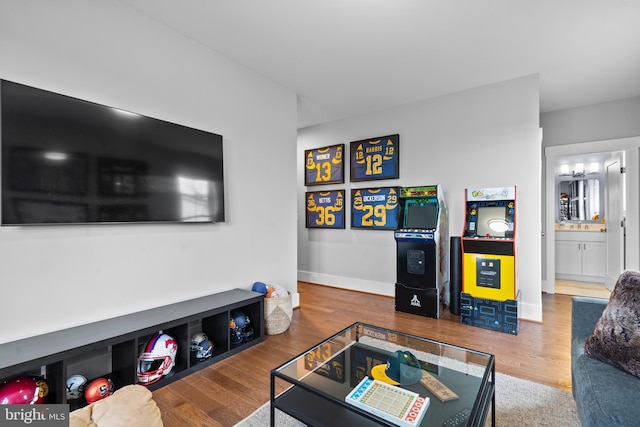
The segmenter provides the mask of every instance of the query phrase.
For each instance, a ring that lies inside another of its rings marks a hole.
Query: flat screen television
[[[0,138],[2,162],[1,185],[1,225],[179,222],[224,222],[223,139],[220,135],[136,114],[1,79],[0,84]]]
[[[417,229],[435,229],[437,226],[437,204],[416,204],[408,203],[405,210],[404,228]]]

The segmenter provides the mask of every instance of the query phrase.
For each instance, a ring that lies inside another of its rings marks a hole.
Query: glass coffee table
[[[484,426],[490,411],[491,425],[495,427],[495,360],[493,355],[447,344],[363,323],[355,323],[271,371],[271,426],[274,426],[275,408],[310,426],[369,426],[373,425],[436,426]],[[418,380],[404,381],[407,371],[403,370],[403,384],[396,387],[374,381],[382,370],[391,374],[396,364],[387,369],[387,361],[399,354],[408,354],[418,366]],[[407,413],[420,406],[426,406],[418,420]],[[276,384],[285,386],[284,391],[276,395]],[[367,404],[355,406],[354,398]],[[395,402],[385,406],[391,398]],[[405,409],[412,404],[414,409]]]

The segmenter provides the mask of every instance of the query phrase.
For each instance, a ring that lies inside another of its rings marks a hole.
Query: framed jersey
[[[399,206],[398,199],[399,191],[399,187],[387,187],[383,188],[351,189],[351,228],[368,229],[385,229],[396,230],[398,224]]]
[[[340,183],[344,183],[344,143],[336,145],[313,149],[305,150],[304,156],[305,166],[305,186]]]
[[[331,191],[305,192],[306,208],[306,228],[328,228],[345,229],[344,210],[344,190],[335,190]]]
[[[360,181],[386,179],[395,179],[399,178],[399,135],[397,134],[367,140],[355,141],[350,143],[350,175],[351,181]]]

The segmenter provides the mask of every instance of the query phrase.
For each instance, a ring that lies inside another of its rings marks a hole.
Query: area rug
[[[496,426],[501,427],[521,426],[568,427],[579,427],[580,425],[575,403],[571,394],[555,388],[509,376],[504,374],[496,373]],[[261,407],[246,419],[239,423],[234,427],[264,427],[269,426],[270,417],[269,404],[267,403]],[[298,421],[276,410],[276,427],[299,427],[305,425]]]

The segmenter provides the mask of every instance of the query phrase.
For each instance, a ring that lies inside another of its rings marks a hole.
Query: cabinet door
[[[584,242],[582,248],[582,262],[583,266],[582,271],[583,275],[605,277],[606,253],[606,244],[603,242]]]
[[[581,242],[573,241],[556,241],[556,273],[578,275],[582,274],[581,262],[582,244]]]

